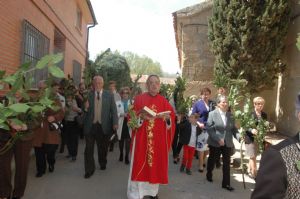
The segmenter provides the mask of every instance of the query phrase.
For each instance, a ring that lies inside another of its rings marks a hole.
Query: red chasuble
[[[144,120],[142,126],[137,129],[133,131],[132,137],[132,141],[135,140],[135,147],[132,152],[134,153],[134,158],[132,168],[132,172],[131,181],[140,181],[147,182],[155,184],[168,184],[168,153],[170,149],[174,134],[175,128],[175,116],[174,111],[172,107],[169,103],[164,97],[160,95],[152,96],[147,93],[136,96],[134,103],[134,110],[138,115],[145,105],[157,113],[165,111],[171,111],[171,128],[167,129],[166,121],[160,118],[149,120]]]

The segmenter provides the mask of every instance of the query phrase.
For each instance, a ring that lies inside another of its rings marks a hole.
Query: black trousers
[[[217,156],[218,157],[220,157],[220,154],[222,154],[223,160],[223,169],[222,167],[223,175],[222,186],[225,186],[230,185],[230,154],[231,148],[226,146],[217,147],[211,146],[209,146],[209,154],[207,166],[207,175],[206,173],[207,178],[212,178],[213,174],[212,173],[215,166]]]
[[[175,132],[174,134],[172,146],[173,158],[177,158],[177,157],[179,154],[182,147],[182,144],[180,148],[178,148],[179,142],[179,125],[177,124],[176,123]],[[179,149],[179,151],[176,150]]]
[[[60,153],[63,153],[64,151],[65,146],[67,143],[67,136],[65,128],[66,122],[64,119],[62,122],[63,127],[59,130],[61,130],[61,140],[60,149]]]
[[[92,128],[90,133],[86,135],[85,134],[85,139],[86,143],[84,155],[85,167],[85,171],[86,173],[90,173],[94,172],[95,168],[94,151],[94,147],[96,141],[97,146],[98,156],[98,161],[100,165],[100,167],[105,167],[107,163],[107,155],[110,135],[105,135],[103,132],[101,124],[97,123],[92,125]]]
[[[78,148],[79,134],[79,130],[76,122],[74,121],[67,121],[66,120],[65,125],[66,140],[68,151],[70,156],[75,157],[77,156]]]
[[[36,159],[36,164],[37,172],[40,173],[45,173],[47,164],[48,161],[48,165],[53,166],[54,166],[55,162],[55,154],[58,147],[58,144],[43,144],[42,147],[34,147]]]
[[[125,157],[128,158],[130,149],[130,140],[131,142],[129,131],[128,125],[128,121],[126,117],[125,116],[123,123],[122,129],[121,138],[119,141],[119,142],[120,155],[123,155],[124,145],[125,143]]]

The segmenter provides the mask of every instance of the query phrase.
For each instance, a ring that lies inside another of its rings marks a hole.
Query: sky
[[[178,72],[180,73],[177,50],[175,40],[175,36],[172,13],[189,6],[197,4],[204,0],[91,0],[92,5],[98,22],[98,25],[90,29],[89,42],[90,59],[94,60],[99,53],[109,48],[113,51],[117,50],[121,52],[130,51],[141,56],[145,55],[160,63],[164,72],[170,73],[174,74]]]

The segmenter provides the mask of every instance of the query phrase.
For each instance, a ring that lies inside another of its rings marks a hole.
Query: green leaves
[[[50,73],[55,77],[60,78],[64,78],[64,73],[59,67],[55,66],[51,66],[48,68]]]
[[[0,100],[0,129],[10,130],[9,122],[19,125],[24,123],[29,124],[34,120],[39,119],[43,111],[47,108],[53,108],[54,111],[59,109],[53,105],[55,99],[56,99],[52,89],[48,87],[42,92],[38,94],[38,93],[32,91],[31,87],[33,79],[32,75],[35,71],[40,70],[47,68],[50,74],[46,81],[50,83],[53,77],[60,78],[64,78],[64,72],[60,68],[56,66],[63,58],[63,54],[56,54],[54,55],[47,55],[40,59],[36,65],[32,67],[32,63],[26,63],[19,67],[17,71],[13,74],[5,75],[5,71],[0,70],[0,90],[3,89],[4,85],[8,83],[12,87],[10,91],[6,93],[6,97],[8,106],[4,105]],[[23,133],[14,135],[13,140],[15,141],[24,135],[24,131]],[[16,97],[16,92],[22,97],[22,101],[18,101]],[[15,143],[8,143],[9,147]]]
[[[53,55],[48,55],[44,56],[40,61],[39,60],[36,66],[37,69],[42,69],[48,66],[48,71],[49,69],[50,74],[57,78],[64,78],[64,72],[58,67],[55,64],[59,63],[63,58],[63,54],[61,53]]]
[[[60,54],[48,55],[45,56],[39,60],[36,66],[37,69],[42,69],[46,67],[47,66],[53,66],[53,65],[58,63],[63,60],[63,55],[62,53],[58,53]]]
[[[0,71],[0,80],[3,78],[6,72],[7,71],[1,70]]]
[[[18,113],[26,113],[30,107],[31,106],[26,105],[28,104],[20,103],[15,103],[17,104],[13,104],[9,106],[10,109]]]
[[[15,75],[12,75],[4,77],[2,81],[8,84],[13,85],[14,84],[16,80],[16,76]]]
[[[45,56],[39,60],[36,66],[37,69],[42,69],[46,67],[49,63],[51,60],[52,59],[50,55],[47,55]]]
[[[85,84],[88,85],[92,82],[88,81],[91,80],[93,76],[97,75],[101,75],[104,79],[104,82],[108,82],[112,80],[116,81],[117,89],[122,88],[120,87],[130,86],[132,85],[132,81],[130,75],[130,69],[128,64],[124,56],[120,55],[119,51],[111,52],[109,48],[107,50],[97,57],[94,63],[89,63],[89,65],[85,67],[84,72],[84,74]],[[108,84],[103,85],[107,88]]]
[[[7,118],[15,115],[15,113],[12,109],[8,108],[4,108],[2,109],[0,108],[1,109],[1,113],[2,113],[4,118],[6,119]]]
[[[21,120],[14,118],[9,120],[11,121],[11,122],[16,125],[20,125],[24,124]]]
[[[132,105],[130,105],[128,111],[128,115],[129,113],[130,118],[128,122],[128,126],[133,130],[139,127],[138,117],[135,111],[134,110]]]
[[[44,109],[45,111],[45,107],[41,105],[35,105],[31,107],[31,110],[35,113],[41,113]]]
[[[299,51],[300,49],[300,34],[298,34],[297,42],[296,45]]]
[[[0,123],[0,129],[3,129],[9,131],[7,130],[11,130],[10,129],[8,125],[4,123]]]
[[[48,98],[43,98],[39,100],[39,104],[40,103],[48,107],[52,105],[53,103],[53,101]]]
[[[51,55],[52,60],[52,64],[57,64],[63,60],[63,54],[62,53],[58,53],[58,54]]]
[[[22,64],[20,68],[25,71],[29,69],[31,65],[31,62],[27,62],[27,63]]]
[[[163,84],[162,82],[159,93],[167,99],[170,100],[174,91],[174,86],[173,86],[169,84]]]
[[[252,129],[254,128],[258,130],[258,134],[255,137],[255,141],[258,145],[260,154],[263,150],[264,145],[263,144],[265,136],[265,135],[269,127],[269,123],[265,120],[261,119],[257,122],[252,115],[253,109],[251,98],[248,89],[244,86],[248,83],[243,79],[241,79],[241,75],[239,75],[239,78],[230,81],[230,88],[229,97],[228,97],[232,112],[236,122],[238,123],[240,127],[239,132],[241,132],[242,137],[244,136],[247,130],[251,128]]]
[[[185,115],[186,114],[187,114],[191,105],[192,98],[184,98],[184,92],[186,89],[186,79],[183,78],[179,76],[175,81],[175,85],[174,92],[173,94],[175,103],[176,109],[177,112]]]

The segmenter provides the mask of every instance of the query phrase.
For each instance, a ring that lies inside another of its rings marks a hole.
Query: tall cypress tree
[[[218,86],[226,86],[228,79],[236,79],[243,70],[242,78],[244,78],[249,82],[248,87],[250,92],[253,92],[274,86],[278,73],[283,71],[285,65],[281,63],[280,56],[283,50],[285,39],[287,33],[290,17],[290,8],[289,1],[285,0],[214,0],[212,17],[209,21],[209,39],[211,43],[212,50],[216,58],[214,69],[215,83]]]

